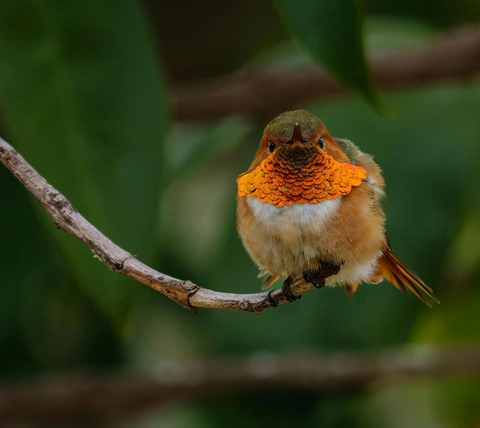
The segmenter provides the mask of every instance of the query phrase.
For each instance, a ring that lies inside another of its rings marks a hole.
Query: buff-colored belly
[[[317,269],[319,260],[333,262],[342,266],[338,274],[327,279],[327,285],[344,284],[356,284],[362,281],[368,281],[375,270],[381,251],[365,254],[353,254],[351,241],[348,236],[338,232],[335,222],[342,202],[342,197],[333,200],[329,200],[316,204],[296,204],[279,208],[269,204],[261,202],[257,198],[246,197],[245,201],[251,214],[248,224],[239,223],[239,229],[241,233],[246,247],[254,260],[261,270],[278,277],[299,276],[307,269]]]

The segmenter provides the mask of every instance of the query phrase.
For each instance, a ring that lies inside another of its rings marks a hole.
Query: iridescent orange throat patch
[[[297,162],[288,161],[285,157],[274,154],[265,159],[258,167],[249,173],[244,173],[237,178],[238,196],[256,197],[259,201],[280,207],[297,203],[307,203],[314,204],[338,198],[351,192],[352,187],[359,186],[367,176],[365,169],[351,164],[338,162],[323,151],[315,153],[300,169]]]

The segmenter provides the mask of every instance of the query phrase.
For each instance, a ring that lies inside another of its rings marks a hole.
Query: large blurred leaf
[[[318,62],[330,73],[341,82],[364,97],[378,110],[382,110],[377,94],[371,82],[370,74],[365,57],[362,29],[362,16],[358,0],[307,0],[300,2],[293,0],[273,0],[278,11],[296,38],[302,43],[312,56]]]
[[[167,124],[165,96],[157,75],[157,66],[139,8],[134,0],[88,0],[80,2],[17,0],[4,0],[0,4],[0,99],[10,140],[22,153],[51,183],[62,191],[87,218],[118,243],[147,261],[154,251],[153,231],[156,223],[156,210],[162,170],[162,144]],[[58,231],[48,220],[49,230],[58,241],[77,279],[109,314],[117,320],[121,319],[127,306],[129,294],[125,279],[111,273],[80,243]]]
[[[119,361],[119,342],[106,317],[96,308],[82,290],[75,287],[70,275],[54,248],[47,240],[47,236],[41,224],[37,219],[28,194],[22,191],[22,186],[8,170],[0,165],[0,180],[2,199],[9,202],[1,205],[0,219],[2,242],[0,246],[0,377],[20,373],[30,373],[42,367],[61,369],[75,365],[110,364]]]
[[[168,185],[162,195],[160,214],[160,235],[171,244],[166,247],[162,261],[178,257],[183,267],[189,267],[195,276],[204,270],[212,255],[227,237],[227,231],[234,222],[231,216],[234,204],[228,204],[236,193],[235,179],[239,172],[232,169],[230,164],[234,159],[238,159],[238,153],[243,151],[241,146],[246,140],[251,130],[251,126],[235,118],[230,118],[216,124],[192,127],[177,126],[167,139],[168,145],[167,153],[171,159],[172,173]],[[190,272],[177,272],[180,277],[190,277]],[[175,270],[174,266],[162,266],[166,271],[171,272]],[[206,270],[215,270],[215,265]]]
[[[19,314],[25,291],[36,277],[32,271],[40,266],[39,255],[45,256],[45,252],[41,254],[35,238],[35,219],[27,202],[24,194],[20,193],[21,187],[9,171],[0,165],[0,185],[2,200],[9,203],[2,203],[0,211],[0,218],[2,242],[0,249],[0,347],[0,360],[1,366],[0,373],[16,370],[28,358],[21,358],[24,354],[20,330],[20,318]],[[23,267],[27,259],[32,270]]]

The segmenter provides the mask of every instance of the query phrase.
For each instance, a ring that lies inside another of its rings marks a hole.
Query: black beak
[[[291,141],[292,143],[296,141],[301,142],[302,142],[303,138],[302,138],[300,125],[297,123],[294,129]]]

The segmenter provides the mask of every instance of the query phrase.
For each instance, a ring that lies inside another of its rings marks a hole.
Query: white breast
[[[287,228],[295,228],[299,229],[312,228],[320,230],[325,228],[331,218],[336,212],[340,205],[341,197],[316,204],[295,204],[279,208],[270,204],[261,202],[257,199],[248,197],[247,201],[254,214],[255,219],[268,229],[273,229],[284,230]]]
[[[247,201],[254,214],[255,221],[261,224],[263,233],[251,238],[254,248],[261,249],[263,259],[268,261],[270,273],[282,276],[286,273],[291,274],[297,271],[301,272],[312,264],[316,266],[319,254],[327,246],[328,228],[332,226],[331,219],[339,208],[341,198],[326,201],[316,204],[296,204],[279,208],[267,203],[263,203],[255,198],[247,197]],[[311,239],[312,237],[318,237],[318,239]]]
[[[332,242],[332,229],[336,224],[333,220],[340,207],[342,197],[315,204],[296,204],[279,208],[267,203],[263,203],[255,198],[247,197],[247,202],[254,215],[255,221],[261,224],[262,233],[251,235],[245,244],[255,256],[254,259],[258,261],[261,272],[267,272],[274,276],[299,275],[307,269],[315,268],[322,254],[335,256],[335,247],[340,241]],[[326,283],[331,286],[337,283],[344,284],[357,284],[362,281],[368,281],[375,271],[381,251],[362,260],[350,259],[343,254],[341,259],[345,261],[339,273],[327,279]]]

